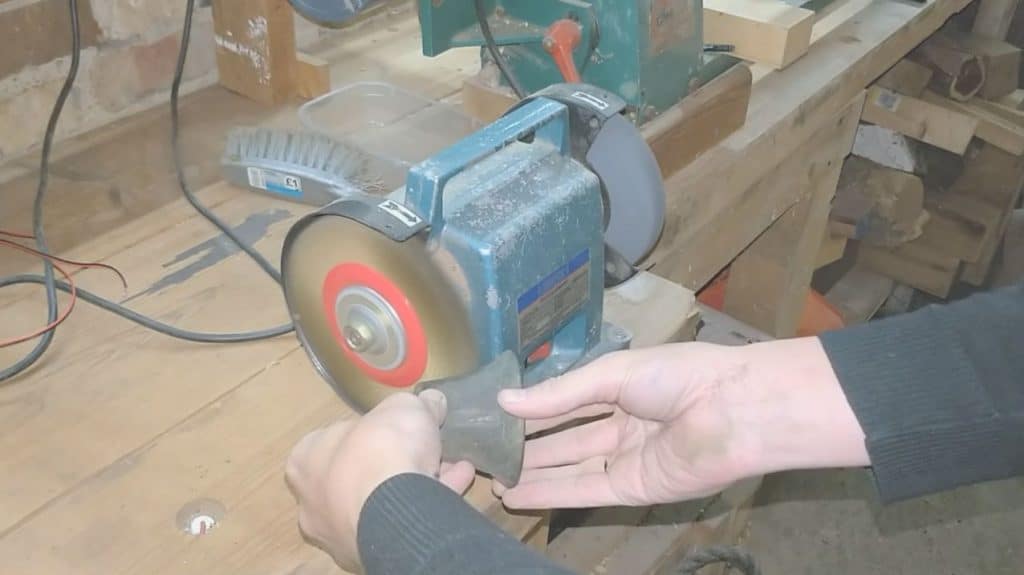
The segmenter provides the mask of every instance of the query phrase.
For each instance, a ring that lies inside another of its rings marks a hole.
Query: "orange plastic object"
[[[579,24],[569,19],[560,19],[552,24],[547,30],[543,42],[543,47],[553,58],[564,79],[568,82],[575,83],[580,81],[580,76],[575,65],[572,52],[580,43],[582,34]]]
[[[809,291],[797,329],[797,337],[814,336],[824,332],[844,328],[845,323],[840,312],[833,306],[820,294],[813,290]],[[717,277],[697,295],[697,300],[701,303],[719,311],[724,307],[724,302],[728,277],[728,270]]]

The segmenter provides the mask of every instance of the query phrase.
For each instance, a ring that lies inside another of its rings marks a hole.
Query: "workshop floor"
[[[897,573],[907,575],[1005,575],[1024,573],[1024,478],[979,485],[885,507],[878,502],[870,474],[863,470],[785,473],[766,478],[757,496],[745,545],[757,557],[764,575],[793,575],[806,574],[854,575],[878,573]],[[1024,210],[1016,210],[1007,233],[1004,248],[993,275],[996,286],[1024,280]]]
[[[757,498],[745,547],[756,556],[764,575],[789,575],[808,574],[855,575],[876,573],[982,575],[1021,574],[1024,570],[1024,478],[976,486],[883,507],[877,500],[870,475],[862,470],[841,471],[788,473],[766,478]]]

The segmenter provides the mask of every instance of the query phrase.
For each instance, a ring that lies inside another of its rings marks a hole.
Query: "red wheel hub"
[[[336,266],[330,270],[325,278],[322,289],[323,307],[332,332],[343,353],[364,373],[379,383],[393,387],[402,388],[414,385],[423,376],[427,361],[427,345],[421,321],[412,304],[402,291],[388,278],[373,268],[357,263],[345,263]],[[352,346],[342,330],[337,311],[338,296],[350,288],[359,288],[370,291],[389,305],[400,325],[399,332],[404,353],[398,365],[383,369],[370,364]]]

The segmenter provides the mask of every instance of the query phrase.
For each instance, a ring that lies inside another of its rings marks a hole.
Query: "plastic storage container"
[[[449,146],[481,127],[480,123],[465,115],[452,106],[422,98],[389,84],[376,82],[360,82],[341,87],[303,105],[298,112],[300,120],[305,127],[350,144],[372,155],[380,185],[390,191],[403,186],[410,167]]]

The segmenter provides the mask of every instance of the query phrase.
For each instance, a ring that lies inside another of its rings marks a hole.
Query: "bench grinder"
[[[391,393],[441,385],[450,409],[442,431],[447,459],[466,458],[507,485],[516,483],[521,465],[523,425],[497,407],[496,396],[500,387],[527,386],[567,371],[607,352],[628,347],[631,335],[603,320],[603,289],[626,276],[608,270],[642,257],[656,242],[663,222],[664,194],[658,165],[639,132],[621,115],[626,103],[606,90],[580,84],[556,84],[520,102],[500,119],[410,169],[405,187],[385,196],[346,196],[298,220],[286,237],[282,258],[285,297],[300,340],[318,371],[353,408],[363,413]]]

